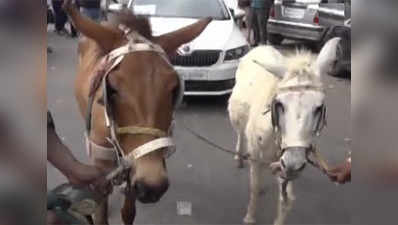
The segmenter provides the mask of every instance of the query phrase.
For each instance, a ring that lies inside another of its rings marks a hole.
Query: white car
[[[185,95],[223,95],[231,93],[235,82],[235,74],[240,58],[246,54],[249,50],[249,46],[244,35],[235,23],[234,17],[240,17],[243,15],[236,15],[236,10],[231,10],[223,0],[135,0],[132,6],[136,15],[145,15],[150,17],[150,22],[155,36],[173,31],[196,22],[201,18],[212,17],[213,20],[202,33],[202,34],[193,41],[181,47],[177,52],[176,56],[172,57],[171,61],[177,71],[185,79]]]

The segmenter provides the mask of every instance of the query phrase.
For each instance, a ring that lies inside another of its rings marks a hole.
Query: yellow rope
[[[329,167],[327,163],[323,158],[320,153],[317,149],[318,148],[314,147],[312,153],[313,151],[313,154],[317,162],[321,168],[325,170],[325,172],[329,170]]]
[[[167,135],[167,133],[159,129],[155,128],[143,127],[132,126],[128,127],[123,127],[117,128],[117,133],[120,134],[143,135],[150,135],[156,137],[166,137]]]

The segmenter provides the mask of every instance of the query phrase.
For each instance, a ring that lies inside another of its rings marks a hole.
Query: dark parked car
[[[323,26],[326,33],[324,38],[323,43],[335,37],[340,37],[341,39],[336,52],[337,56],[337,60],[334,65],[329,74],[335,76],[350,75],[351,71],[351,12],[351,0],[347,1],[328,1],[319,5],[318,14],[319,12],[319,24]]]

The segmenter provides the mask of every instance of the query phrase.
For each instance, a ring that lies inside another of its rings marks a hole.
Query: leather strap
[[[86,147],[88,156],[93,159],[106,160],[112,161],[116,161],[117,160],[117,156],[115,151],[113,147],[105,147],[98,145],[89,139],[86,133],[85,137],[86,141]]]
[[[140,158],[145,155],[150,153],[164,148],[168,148],[168,149],[165,153],[165,157],[167,158],[168,157],[175,152],[175,144],[174,144],[172,139],[167,137],[163,138],[159,138],[149,142],[136,148],[129,153],[125,158],[125,160],[127,160],[131,162]]]
[[[138,135],[136,134],[150,135],[158,138],[167,136],[167,133],[159,129],[155,128],[145,127],[131,126],[129,127],[123,127],[117,128],[117,133],[120,134],[125,134]]]
[[[176,150],[175,144],[171,138],[160,138],[156,139],[134,149],[130,154],[124,157],[124,160],[127,160],[130,164],[134,160],[138,159],[151,152],[159,150],[163,148],[168,148],[165,152],[165,158],[170,157]],[[117,159],[117,154],[114,148],[109,148],[98,145],[91,141],[90,139],[86,138],[87,145],[89,145],[87,148],[89,157],[95,159],[103,160],[116,161]]]

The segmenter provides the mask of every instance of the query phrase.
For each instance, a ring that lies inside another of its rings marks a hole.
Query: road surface
[[[204,98],[200,97],[188,100],[177,112],[174,138],[177,145],[177,152],[167,162],[171,186],[160,202],[152,205],[137,204],[136,224],[242,224],[242,220],[246,212],[249,194],[248,166],[242,169],[236,168],[236,163],[231,155],[218,151],[199,140],[182,128],[184,123],[222,146],[233,149],[236,137],[229,123],[226,106],[227,98]],[[78,111],[73,88],[77,59],[76,51],[77,47],[77,40],[64,37],[59,37],[49,30],[48,35],[48,44],[53,47],[54,53],[48,55],[48,74],[47,78],[48,94],[48,106],[53,114],[58,133],[67,146],[71,148],[75,156],[80,160],[88,162],[83,141],[84,123]],[[318,171],[308,165],[301,178],[294,182],[294,188],[297,199],[293,208],[287,219],[287,224],[351,224],[351,219],[348,203],[352,200],[351,185],[337,186],[332,183]],[[328,125],[319,139],[319,147],[325,158],[332,164],[342,162],[350,147],[350,81],[328,76],[324,78],[327,94]],[[272,224],[276,212],[277,192],[277,187],[273,186],[261,199],[258,209],[257,224]],[[122,203],[122,197],[116,189],[112,196],[110,211],[110,224],[121,224],[119,210]],[[49,164],[47,171],[48,190],[67,180],[55,169]],[[177,214],[177,203],[191,205],[191,214],[182,216]],[[281,47],[285,53],[295,49],[290,45]],[[271,183],[275,179],[268,177],[266,182]]]

